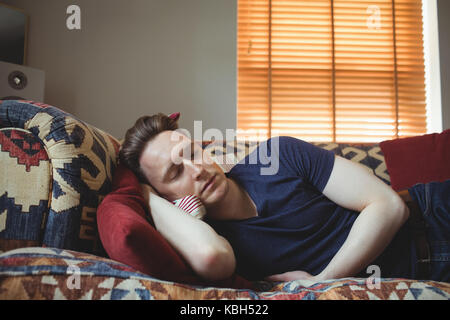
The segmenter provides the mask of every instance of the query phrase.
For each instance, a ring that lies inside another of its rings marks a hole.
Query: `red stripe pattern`
[[[189,195],[180,199],[173,201],[173,204],[180,208],[189,214],[197,218],[202,219],[206,213],[206,210],[200,199],[194,195]]]

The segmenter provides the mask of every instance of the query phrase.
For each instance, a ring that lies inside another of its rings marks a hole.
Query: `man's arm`
[[[307,279],[319,281],[354,276],[378,257],[391,241],[398,230],[409,217],[409,210],[398,194],[389,186],[384,183],[361,165],[341,157],[335,156],[334,166],[328,181],[323,191],[324,195],[337,204],[348,209],[360,212],[352,227],[346,240],[327,266],[320,274],[313,276],[303,271],[293,271],[270,276],[265,280],[274,281],[289,281],[299,279]]]
[[[151,214],[156,228],[164,237],[185,259],[197,274],[208,280],[219,280],[231,276],[235,268],[235,258],[233,250],[231,246],[226,239],[219,235],[206,223],[188,214],[165,199],[161,197],[148,185],[141,185],[144,197],[149,205]]]
[[[396,233],[409,217],[409,210],[398,194],[389,186],[384,183],[361,165],[336,155],[334,166],[328,182],[322,193],[340,206],[360,212],[351,229],[347,239],[328,265],[316,278],[321,279],[332,279],[353,276],[378,257],[388,245]]]

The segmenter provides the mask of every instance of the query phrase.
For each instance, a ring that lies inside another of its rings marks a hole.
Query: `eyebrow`
[[[172,162],[171,162],[163,172],[164,173],[163,176],[162,180],[165,181],[167,180],[167,176],[172,169],[177,165]],[[193,141],[192,140],[190,144],[191,148],[191,153],[195,145],[195,142]],[[185,148],[183,147],[184,148],[180,148],[179,155],[180,157],[182,152]]]

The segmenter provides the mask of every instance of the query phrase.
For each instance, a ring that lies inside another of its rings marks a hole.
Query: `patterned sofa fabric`
[[[39,139],[29,131],[15,128],[1,128],[0,133],[0,175],[1,179],[0,188],[0,250],[5,251],[19,247],[38,246],[42,244],[42,240],[48,208],[51,188],[51,164],[44,146]],[[32,190],[26,188],[27,185],[32,186]]]
[[[110,191],[113,172],[116,165],[117,154],[120,146],[117,140],[108,134],[55,107],[30,101],[11,101],[0,101],[0,135],[2,170],[0,205],[0,250],[4,250],[31,245],[39,245],[77,250],[105,255],[98,237],[96,222],[96,208],[104,196]]]
[[[49,248],[21,248],[0,255],[0,299],[48,299],[118,300],[133,299],[141,300],[160,299],[221,299],[274,300],[287,299],[310,300],[336,299],[375,300],[384,299],[391,300],[450,299],[450,284],[431,281],[419,281],[403,279],[385,279],[368,287],[365,278],[348,278],[314,283],[307,281],[295,281],[276,283],[262,282],[256,283],[257,290],[232,289],[194,286],[159,280],[135,271],[126,265],[104,258],[74,251]]]

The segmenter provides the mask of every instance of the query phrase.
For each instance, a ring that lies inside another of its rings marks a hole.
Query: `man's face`
[[[228,189],[228,183],[225,175],[222,169],[204,152],[199,144],[194,142],[181,133],[174,131],[163,131],[154,137],[146,146],[141,156],[140,161],[141,168],[151,185],[159,192],[161,196],[170,201],[178,199],[188,195],[194,195],[200,198],[200,199],[205,206],[211,205],[217,202],[224,197]]]

